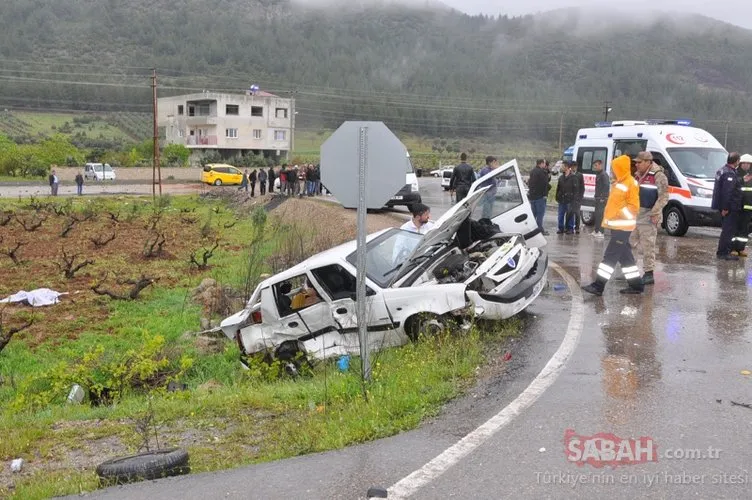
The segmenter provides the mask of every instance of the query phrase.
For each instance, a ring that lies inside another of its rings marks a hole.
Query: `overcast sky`
[[[460,11],[471,14],[483,13],[497,15],[498,13],[512,15],[533,14],[539,12],[568,7],[605,7],[609,5],[616,5],[622,10],[627,9],[639,18],[642,9],[648,10],[657,9],[667,12],[697,13],[752,29],[752,0],[664,0],[660,1],[650,0],[631,0],[624,2],[611,3],[606,0],[449,0],[442,0],[442,2]]]

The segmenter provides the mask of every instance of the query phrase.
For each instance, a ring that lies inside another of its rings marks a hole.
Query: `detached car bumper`
[[[524,309],[538,297],[547,283],[548,257],[546,252],[542,251],[536,264],[518,284],[502,293],[498,294],[492,294],[469,290],[466,293],[475,310],[476,317],[494,320],[506,319],[515,315]]]

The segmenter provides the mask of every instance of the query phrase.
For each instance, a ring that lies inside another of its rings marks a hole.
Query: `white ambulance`
[[[710,208],[716,171],[726,163],[728,154],[724,147],[709,133],[704,130],[692,127],[690,120],[649,120],[645,121],[618,121],[597,123],[595,128],[580,129],[577,134],[573,156],[583,174],[586,188],[582,208],[583,222],[589,225],[593,224],[595,177],[592,165],[595,160],[602,159],[605,170],[611,174],[611,159],[624,154],[634,158],[641,150],[651,152],[655,162],[662,166],[668,179],[670,200],[664,211],[664,227],[670,236],[683,236],[690,226],[720,226],[720,214]]]

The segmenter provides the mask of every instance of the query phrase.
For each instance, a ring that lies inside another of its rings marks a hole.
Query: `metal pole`
[[[368,127],[359,127],[359,170],[357,222],[356,279],[356,314],[361,357],[363,380],[370,381],[371,376],[371,369],[369,355],[366,310],[366,216],[367,211],[366,200],[367,145]]]
[[[158,110],[157,87],[157,79],[156,70],[154,67],[153,76],[153,104],[154,126],[154,163],[156,167],[157,175],[157,181],[159,188],[159,195],[162,196],[161,174],[160,157],[159,142],[158,119]]]
[[[154,67],[153,72],[151,79],[151,84],[153,92],[153,149],[157,149],[157,124],[156,101],[155,97],[156,95],[156,70]],[[156,161],[153,150],[152,175],[152,186],[153,200],[155,200],[156,194]]]
[[[560,116],[560,124],[559,135],[558,150],[560,154],[562,150],[562,144],[563,124],[563,119],[564,113],[562,112]]]
[[[727,146],[727,140],[728,136],[729,122],[727,121],[725,125],[724,144],[724,150]]]
[[[294,152],[294,144],[295,122],[295,114],[296,116],[295,107],[295,93],[293,90],[291,100],[291,117],[290,140],[290,151],[288,161],[292,161],[292,157]]]

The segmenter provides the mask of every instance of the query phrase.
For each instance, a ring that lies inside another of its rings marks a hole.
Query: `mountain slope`
[[[469,16],[438,6],[426,7],[416,0],[415,5],[401,6],[386,2],[307,7],[279,0],[150,0],[5,0],[0,7],[0,100],[7,105],[146,111],[150,109],[149,67],[159,68],[160,95],[206,90],[243,90],[254,82],[275,93],[296,92],[300,126],[335,125],[350,117],[384,120],[392,127],[433,135],[503,135],[556,140],[562,115],[567,138],[577,126],[602,118],[603,100],[612,101],[613,118],[692,116],[712,130],[713,120],[748,120],[752,106],[748,85],[752,71],[752,34],[746,30],[698,16],[664,18],[653,16],[636,24],[613,12],[563,10],[520,18]]]

